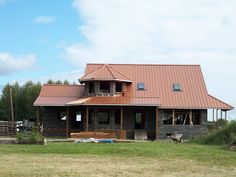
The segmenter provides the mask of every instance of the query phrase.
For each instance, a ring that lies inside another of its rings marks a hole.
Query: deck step
[[[148,139],[147,134],[147,132],[146,131],[141,129],[142,130],[135,130],[135,140],[147,140]]]

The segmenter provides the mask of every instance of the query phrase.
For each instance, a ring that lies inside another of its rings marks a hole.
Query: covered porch
[[[158,116],[158,107],[152,107],[130,106],[65,106],[67,107],[53,108],[47,108],[47,114],[52,116],[43,119],[44,125],[44,132],[46,135],[58,132],[62,135],[63,133],[65,137],[82,138],[86,138],[90,137],[99,138],[108,138],[131,139],[136,139],[137,133],[144,132],[144,135],[139,135],[144,137],[144,139],[148,139],[152,140],[157,139],[159,135]],[[37,120],[40,120],[39,114],[37,114]],[[60,125],[59,127],[52,127],[55,125]]]

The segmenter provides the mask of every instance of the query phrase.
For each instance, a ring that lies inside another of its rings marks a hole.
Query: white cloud
[[[0,76],[23,70],[32,69],[34,62],[35,64],[36,59],[35,55],[31,54],[29,55],[13,56],[12,54],[8,53],[0,53]]]
[[[34,23],[39,24],[46,24],[53,23],[55,21],[55,17],[51,16],[40,16],[38,17],[37,17],[34,19],[33,20]]]
[[[236,86],[235,80],[236,72],[234,68],[236,65],[236,49],[235,45],[236,37],[235,33],[236,29],[236,13],[233,8],[236,7],[236,1],[231,0],[227,1],[215,0],[184,0],[180,1],[176,0],[151,0],[147,1],[141,0],[74,0],[71,6],[77,10],[84,23],[79,27],[80,33],[87,40],[84,42],[71,44],[66,46],[64,52],[63,57],[77,66],[83,66],[88,62],[125,63],[194,63],[201,64],[208,88],[210,93],[236,106],[236,98],[234,89]],[[236,110],[234,115],[236,118]]]
[[[12,2],[14,0],[0,0],[0,6],[6,4],[8,2]]]

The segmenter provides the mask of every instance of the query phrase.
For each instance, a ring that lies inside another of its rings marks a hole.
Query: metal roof
[[[77,104],[90,105],[143,105],[155,105],[161,108],[190,109],[204,109],[211,108],[229,110],[234,108],[226,103],[208,94],[202,73],[199,65],[162,65],[140,64],[87,64],[84,76],[80,80],[85,81],[91,79],[104,79],[111,80],[117,78],[125,80],[127,79],[133,82],[127,84],[127,87],[122,96],[118,97],[117,96],[109,97],[92,97],[87,100]],[[83,98],[83,93],[84,87],[80,85],[71,86],[64,86],[64,91],[62,86],[55,85],[53,86],[43,86],[42,90],[39,97],[34,105],[36,105],[38,99],[46,95],[50,97],[57,94],[62,93],[63,97],[67,97],[71,94],[73,99],[64,104],[73,103],[71,102]],[[179,83],[181,87],[181,91],[173,91],[173,83]],[[137,90],[137,84],[141,82],[145,84],[145,90]],[[47,101],[45,101],[45,105],[47,105]],[[76,105],[75,101],[72,105]],[[75,91],[77,87],[77,93]]]
[[[83,83],[87,81],[119,81],[128,82],[132,82],[129,78],[109,65],[108,64],[104,64],[83,76],[83,77],[79,79],[80,83]]]
[[[63,85],[51,84],[53,85],[48,84],[47,85],[43,85],[43,86],[38,97],[35,101],[33,105],[36,106],[64,106],[69,102],[77,99],[81,97],[83,97],[84,91],[84,86],[82,85]]]

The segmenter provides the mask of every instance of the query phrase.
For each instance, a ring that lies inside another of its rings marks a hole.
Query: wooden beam
[[[175,110],[173,108],[172,115],[172,125],[176,124],[174,123],[175,121]]]
[[[123,107],[121,107],[120,110],[120,138],[121,140],[122,136],[121,133],[122,135],[123,125]]]
[[[159,118],[159,110],[157,106],[156,108],[156,139],[159,139],[160,137],[159,131],[159,127],[157,126],[159,126],[158,122]]]
[[[86,131],[88,131],[88,126],[89,112],[89,107],[87,105],[86,110],[86,118],[85,122],[86,126],[84,127],[86,127]]]
[[[190,117],[190,125],[193,126],[192,117],[192,110],[190,110],[189,119]]]
[[[38,133],[39,131],[39,107],[36,107],[36,127]]]
[[[69,107],[66,107],[66,137],[69,138]]]
[[[10,103],[11,117],[11,121],[14,122],[14,114],[13,101],[12,90],[11,85],[9,89]]]

